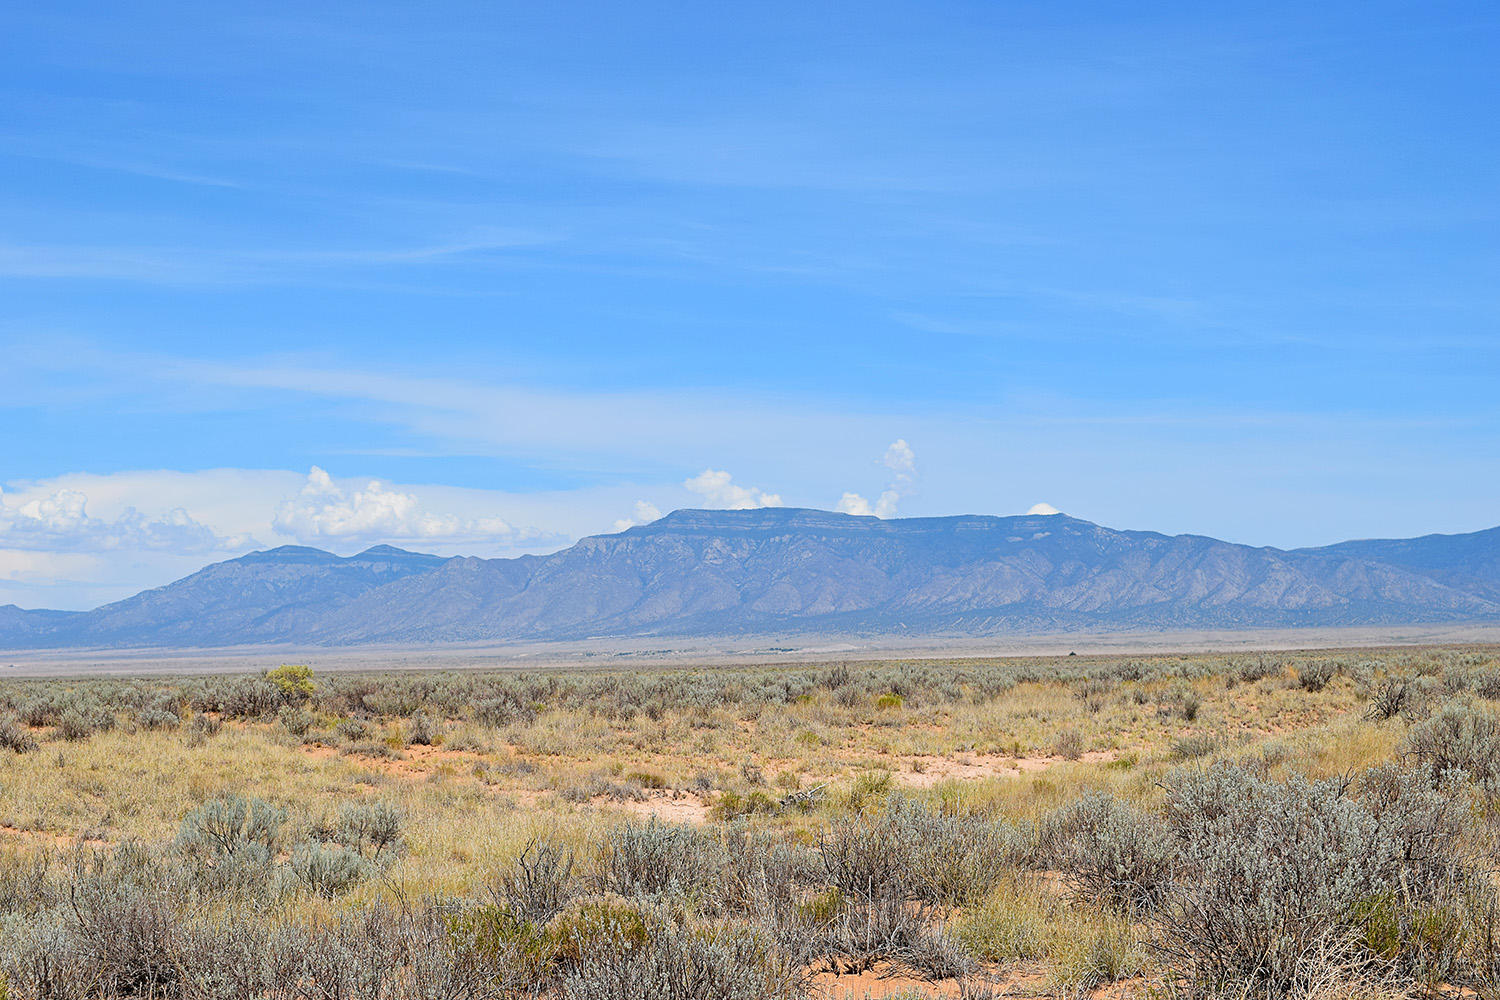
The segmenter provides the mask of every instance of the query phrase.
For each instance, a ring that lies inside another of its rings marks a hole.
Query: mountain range
[[[1116,530],[1060,514],[883,519],[793,508],[681,511],[619,533],[590,537],[554,554],[507,559],[443,558],[380,545],[346,558],[314,548],[286,546],[214,564],[173,583],[88,612],[0,609],[0,649],[212,647],[286,643],[332,646],[659,636],[730,636],[785,633],[966,635],[1166,629],[1288,627],[1500,621],[1500,527],[1469,534],[1352,542],[1293,550],[1245,546],[1202,536]]]

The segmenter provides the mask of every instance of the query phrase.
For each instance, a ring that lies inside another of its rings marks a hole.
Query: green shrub
[[[668,782],[663,776],[657,773],[639,770],[633,770],[626,775],[626,779],[633,782],[646,789],[660,790],[668,787]]]
[[[650,938],[650,932],[641,910],[628,900],[613,893],[575,898],[548,922],[546,929],[557,958],[576,963],[588,959],[617,958],[632,950],[646,947]]]
[[[847,804],[850,809],[858,812],[883,803],[894,788],[894,778],[891,772],[883,770],[870,770],[861,772],[855,776],[847,795]]]
[[[744,796],[733,790],[727,790],[720,793],[710,811],[711,818],[722,821],[727,821],[750,815],[768,815],[780,812],[781,802],[763,790],[757,789]]]
[[[1035,882],[1007,878],[998,883],[980,905],[962,912],[955,929],[956,938],[976,958],[989,962],[1029,961],[1042,958],[1046,951],[1050,929],[1060,921],[1059,907],[1043,886]]]
[[[312,670],[308,665],[283,665],[266,672],[265,677],[288,701],[305,701],[313,696],[315,689]]]
[[[527,921],[519,920],[501,905],[478,905],[447,917],[448,947],[466,962],[487,970],[502,987],[508,986],[518,993],[553,978],[558,957],[554,939],[545,929]]]

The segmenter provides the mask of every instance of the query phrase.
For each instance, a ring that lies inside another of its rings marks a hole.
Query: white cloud
[[[701,496],[707,507],[735,509],[749,509],[765,507],[778,507],[783,505],[782,498],[777,494],[766,493],[756,487],[744,487],[734,484],[730,472],[707,469],[697,476],[684,481],[684,487]]]
[[[456,515],[430,513],[421,507],[417,497],[372,480],[363,489],[349,491],[338,485],[324,469],[313,465],[300,492],[279,504],[272,521],[273,530],[305,542],[336,540],[387,541],[422,541],[489,540],[516,537],[517,530],[500,517],[463,518]]]
[[[874,515],[885,519],[896,516],[899,501],[914,490],[917,475],[915,453],[904,439],[896,439],[886,450],[882,462],[891,473],[891,479],[873,505],[859,493],[844,492],[836,509],[844,513],[859,515]]]
[[[891,470],[899,481],[911,481],[916,477],[915,457],[914,452],[904,439],[898,439],[888,447],[883,460],[887,468]]]
[[[1058,509],[1047,503],[1043,502],[1035,504],[1027,510],[1026,515],[1053,515],[1061,513]]]
[[[860,516],[870,516],[874,513],[868,500],[859,494],[845,491],[839,501],[836,508],[839,512]]]
[[[81,490],[62,488],[10,506],[0,490],[0,546],[20,550],[68,552],[96,552],[122,550],[197,553],[242,549],[250,540],[247,536],[221,536],[177,506],[153,518],[130,506],[113,518],[91,516],[88,510],[89,496]]]
[[[875,512],[878,517],[887,518],[895,516],[899,500],[913,491],[917,474],[914,452],[904,439],[897,439],[887,449],[883,461],[893,476],[892,481],[882,493],[875,504]]]
[[[619,532],[624,531],[631,527],[652,523],[663,516],[662,512],[653,504],[644,500],[637,500],[634,505],[632,517],[617,519],[614,523],[614,531]]]
[[[44,480],[9,481],[3,501],[12,511],[38,500],[38,512],[54,494],[70,491],[86,495],[89,520],[132,525],[132,509],[148,512],[147,522],[163,522],[153,530],[158,542],[172,520],[160,511],[166,501],[191,513],[191,518],[221,539],[220,550],[210,552],[120,548],[102,552],[75,554],[78,546],[65,537],[41,538],[34,532],[21,544],[0,528],[0,605],[13,602],[24,607],[90,608],[177,580],[210,562],[251,549],[301,541],[296,535],[279,533],[269,522],[288,498],[298,499],[308,480],[307,472],[224,468],[194,471],[138,470],[101,474],[75,472]],[[648,487],[628,482],[601,487],[521,493],[423,483],[382,483],[383,491],[417,496],[419,512],[439,512],[450,524],[475,525],[496,517],[516,528],[509,536],[389,538],[395,544],[436,554],[505,557],[558,550],[581,536],[607,530],[621,510],[628,510]],[[371,538],[325,536],[307,543],[346,554],[373,544]],[[330,482],[350,499],[366,483],[335,478]],[[674,485],[656,483],[654,488],[692,496]]]

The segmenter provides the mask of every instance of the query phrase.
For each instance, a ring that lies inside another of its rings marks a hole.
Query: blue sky
[[[982,4],[34,4],[0,14],[0,604],[89,607],[249,548],[298,541],[348,552],[379,541],[486,556],[545,550],[680,506],[775,503],[909,515],[1022,512],[1041,501],[1101,523],[1288,546],[1500,524],[1499,149],[1492,118],[1500,68],[1500,14],[1487,4]]]

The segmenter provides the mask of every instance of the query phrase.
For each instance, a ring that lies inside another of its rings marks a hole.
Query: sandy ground
[[[1107,633],[992,637],[987,638],[772,636],[739,639],[647,639],[511,645],[432,645],[421,647],[372,646],[343,648],[271,646],[199,649],[0,651],[0,676],[128,675],[256,672],[288,662],[306,663],[320,670],[609,668],[709,666],[931,658],[1081,655],[1144,655],[1440,645],[1500,645],[1500,625],[1443,625],[1343,627],[1339,628]]]
[[[821,971],[813,979],[812,995],[819,1000],[873,1000],[908,995],[914,990],[932,998],[958,998],[963,994],[959,981],[952,979],[929,981],[915,977],[887,963],[879,963],[868,971],[836,973]],[[1040,964],[1019,962],[1001,971],[995,970],[989,984],[992,996],[1040,998],[1059,995],[1048,990],[1046,971]],[[1148,995],[1150,984],[1138,978],[1110,984],[1081,994],[1069,993],[1068,996],[1086,996],[1093,1000],[1122,1000]]]

